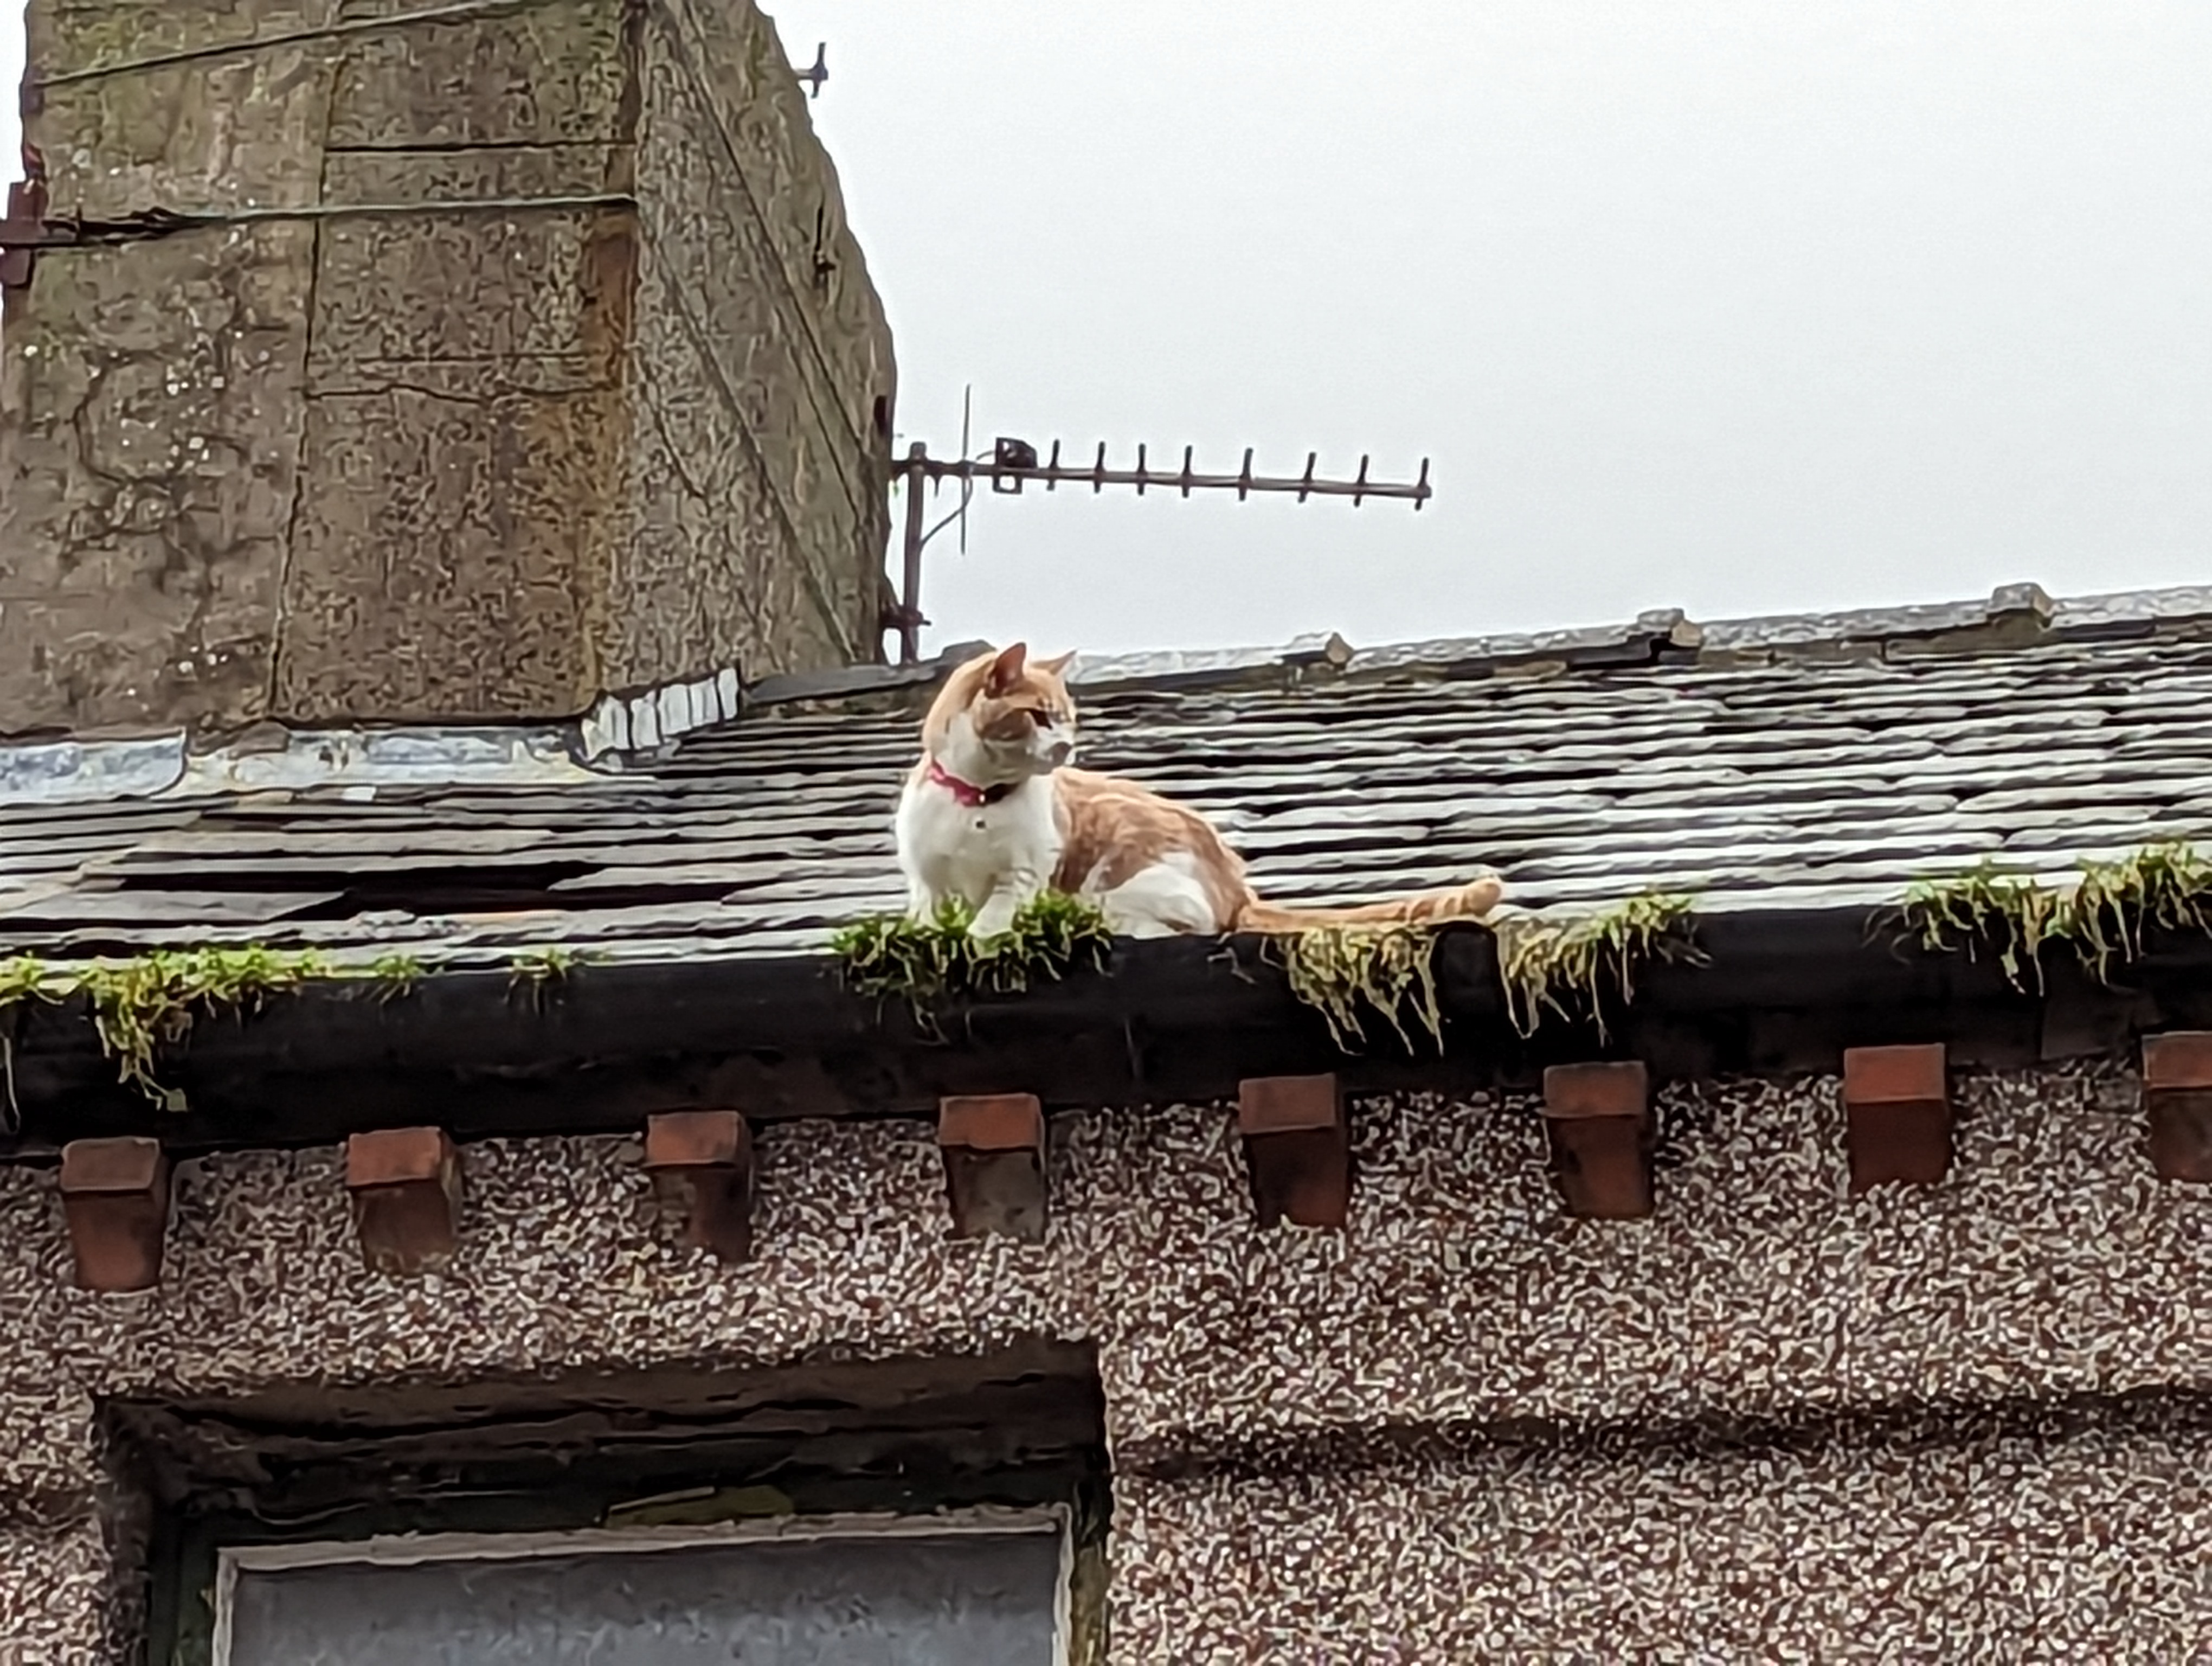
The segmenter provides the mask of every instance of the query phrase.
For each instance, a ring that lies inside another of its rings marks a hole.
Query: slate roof
[[[1661,613],[1619,629],[1350,650],[1334,638],[1271,652],[1121,657],[1083,668],[1084,761],[1180,795],[1218,818],[1273,897],[1341,900],[1449,882],[1494,866],[1521,907],[1583,905],[1652,888],[1698,893],[1704,910],[1893,901],[1911,879],[1991,860],[2053,871],[2166,838],[2212,838],[2212,587],[2056,603],[2021,586],[1978,605],[1703,625]],[[583,730],[295,737],[288,746],[188,761],[176,743],[0,749],[0,955],[27,949],[56,959],[216,936],[500,962],[518,945],[566,942],[606,958],[787,953],[817,946],[835,922],[898,903],[889,818],[932,669],[779,680],[750,690],[740,714],[648,752],[598,756]]]

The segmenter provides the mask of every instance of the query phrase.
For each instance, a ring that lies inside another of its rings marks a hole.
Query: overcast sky
[[[932,547],[925,600],[939,632],[1103,649],[1268,641],[1335,628],[1356,642],[1620,619],[1664,605],[1702,617],[1972,596],[2027,579],[2062,593],[2212,580],[2212,8],[2202,0],[1370,0],[1370,4],[784,0],[769,7],[798,64],[826,40],[832,77],[814,109],[896,333],[902,434],[950,452],[970,382],[978,433],[1069,443],[1231,467],[1249,444],[1263,471],[1293,471],[1317,448],[1325,470],[1408,475],[1429,454],[1438,495],[1428,508],[1078,495],[978,500],[964,557],[947,534]]]

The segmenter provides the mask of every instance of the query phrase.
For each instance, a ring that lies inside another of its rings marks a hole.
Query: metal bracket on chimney
[[[810,100],[818,98],[823,84],[828,80],[830,73],[826,62],[826,42],[817,44],[817,57],[811,68],[796,71],[796,78],[799,82],[808,84]]]
[[[30,281],[36,250],[71,240],[55,234],[46,223],[47,204],[46,178],[42,155],[27,143],[22,148],[23,179],[9,185],[5,217],[0,220],[0,291],[26,289]]]

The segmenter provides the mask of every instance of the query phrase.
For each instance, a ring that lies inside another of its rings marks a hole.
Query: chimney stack
[[[99,238],[8,261],[0,398],[0,734],[233,732],[267,719],[297,725],[464,722],[571,717],[599,697],[739,670],[745,679],[878,659],[894,375],[889,331],[801,91],[769,23],[748,0],[502,0],[431,9],[252,0],[219,8],[29,3],[26,137],[45,160],[48,220],[77,220]]]

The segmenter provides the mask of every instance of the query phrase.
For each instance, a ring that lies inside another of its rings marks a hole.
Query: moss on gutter
[[[2110,983],[2114,966],[2140,958],[2148,932],[2155,929],[2212,933],[2212,859],[2184,841],[2154,843],[2112,862],[2078,862],[2075,879],[2052,883],[1989,861],[1963,874],[1917,882],[1897,912],[1905,939],[1925,952],[1992,953],[2014,988],[2040,994],[2044,987],[2043,952],[2052,944],[2063,944],[2099,982]]]
[[[1990,862],[1966,873],[1916,883],[1885,919],[1923,952],[1992,953],[2015,988],[2041,991],[2045,950],[2063,943],[2100,982],[2142,954],[2152,930],[2212,933],[2212,857],[2183,842],[2154,843],[2115,861],[2078,863],[2076,879],[2052,883]],[[204,1017],[247,1014],[313,981],[354,981],[396,1000],[437,970],[408,952],[386,952],[371,961],[331,960],[317,952],[249,945],[160,949],[131,958],[58,968],[27,954],[0,961],[0,1020],[27,1004],[86,996],[101,1047],[125,1081],[168,1109],[183,1109],[182,1095],[157,1080],[156,1062]],[[906,1000],[927,1028],[946,1001],[976,994],[1013,994],[1086,966],[1103,970],[1112,936],[1095,906],[1049,892],[1024,907],[1004,937],[980,942],[970,934],[971,913],[955,904],[928,922],[894,915],[861,919],[836,933],[831,944],[848,987],[867,996]],[[1583,914],[1508,915],[1491,921],[1508,1016],[1520,1035],[1533,1035],[1547,1016],[1606,1029],[1608,1010],[1632,1001],[1638,973],[1651,963],[1703,964],[1689,897],[1653,891]],[[1441,1045],[1443,1018],[1434,972],[1435,926],[1325,927],[1270,939],[1294,997],[1321,1012],[1336,1043],[1348,1052],[1368,1043],[1378,1016],[1410,1050],[1417,1029]],[[580,964],[575,950],[552,945],[512,952],[511,980],[537,998]],[[8,1085],[12,1089],[12,1033],[0,1024]]]
[[[169,1110],[183,1110],[182,1095],[156,1080],[153,1069],[159,1052],[182,1041],[198,1017],[255,1011],[274,993],[292,988],[307,979],[336,975],[331,964],[313,951],[283,952],[259,945],[161,949],[125,960],[101,960],[62,971],[30,956],[18,957],[0,966],[0,1015],[32,999],[54,1002],[79,993],[87,999],[102,1050],[118,1065],[118,1078]]]
[[[423,960],[412,953],[395,952],[380,955],[369,964],[367,976],[379,986],[380,999],[386,1001],[409,995],[428,974]]]
[[[1103,969],[1113,936],[1097,909],[1074,897],[1048,891],[1018,910],[1006,933],[981,940],[970,933],[974,912],[962,903],[947,903],[933,920],[894,914],[866,917],[839,929],[830,939],[848,986],[866,996],[905,1000],[924,1025],[934,1026],[934,1010],[948,1000],[969,995],[1018,994],[1038,982],[1058,980],[1083,964]]]
[[[1650,961],[1705,963],[1691,932],[1692,898],[1655,891],[1583,914],[1505,915],[1484,922],[1496,939],[1499,976],[1509,1018],[1520,1035],[1532,1036],[1547,1014],[1568,1022],[1591,1022],[1606,1036],[1607,1005],[1632,1000],[1638,970]],[[1363,1010],[1380,1013],[1411,1050],[1413,1024],[1442,1047],[1442,1021],[1432,966],[1437,926],[1320,927],[1277,939],[1294,995],[1322,1012],[1338,1045],[1348,1051],[1369,1038],[1359,1018]]]
[[[1500,978],[1510,1018],[1519,1035],[1533,1036],[1547,1012],[1568,1022],[1588,1020],[1606,1037],[1607,1003],[1626,1006],[1633,1000],[1636,976],[1649,962],[1707,964],[1692,933],[1692,898],[1655,891],[1588,913],[1510,915],[1495,921]]]
[[[1017,994],[1040,978],[1058,978],[1084,962],[1102,968],[1111,938],[1103,917],[1088,903],[1048,892],[1027,906],[1006,937],[980,943],[969,934],[970,910],[953,903],[928,922],[902,915],[872,916],[844,927],[831,940],[849,988],[878,999],[904,999],[926,1025],[943,1002],[965,995]],[[1651,959],[1702,962],[1689,930],[1690,898],[1653,893],[1581,915],[1510,916],[1492,922],[1509,1012],[1520,1034],[1531,1035],[1545,1016],[1595,1023],[1603,1035],[1607,1002],[1632,1000],[1638,968]],[[1442,1049],[1443,1020],[1434,970],[1437,925],[1328,926],[1270,935],[1263,952],[1282,967],[1293,996],[1321,1013],[1339,1048],[1352,1052],[1376,1039],[1370,1028],[1379,1018],[1410,1052],[1419,1031]]]
[[[543,1011],[547,994],[560,987],[583,962],[581,954],[565,945],[556,945],[524,950],[512,956],[508,963],[510,989],[526,991],[533,1011]]]
[[[22,1124],[15,1089],[13,1012],[21,1005],[31,1000],[58,1001],[67,991],[58,987],[50,969],[33,956],[19,956],[0,963],[0,1132],[14,1134]]]
[[[58,968],[27,954],[0,963],[0,1019],[28,1001],[58,1002],[74,995],[85,997],[102,1051],[117,1065],[119,1079],[167,1110],[185,1110],[182,1092],[159,1081],[155,1068],[162,1054],[183,1043],[198,1019],[243,1015],[259,1010],[273,997],[317,982],[356,982],[376,988],[385,1001],[407,994],[429,971],[412,953],[387,952],[368,963],[333,960],[313,950],[287,951],[252,944],[156,949],[134,957]],[[549,979],[564,976],[579,960],[574,952],[556,946],[516,955],[514,976],[536,991]],[[12,1036],[0,1029],[0,1044],[6,1045],[7,1086],[12,1091]]]
[[[1269,946],[1281,959],[1292,994],[1321,1012],[1338,1047],[1349,1053],[1369,1040],[1361,1016],[1363,1009],[1383,1018],[1410,1052],[1414,1045],[1408,1023],[1418,1025],[1443,1049],[1443,1021],[1433,972],[1437,927],[1416,925],[1322,927],[1271,937]]]
[[[313,951],[285,952],[250,945],[159,950],[122,962],[98,962],[78,975],[76,986],[88,996],[103,1050],[118,1065],[119,1077],[169,1110],[184,1110],[181,1092],[158,1083],[153,1073],[157,1052],[182,1042],[198,1017],[244,1013],[258,1009],[274,993],[290,989],[311,977],[328,977],[331,968]]]
[[[0,1012],[27,1000],[59,1000],[68,993],[66,981],[58,981],[52,970],[36,958],[26,955],[0,962]]]

